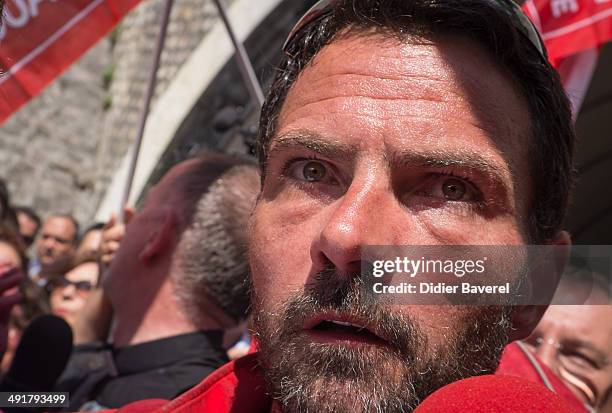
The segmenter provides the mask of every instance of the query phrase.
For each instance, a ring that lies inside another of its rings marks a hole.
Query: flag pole
[[[238,39],[234,31],[224,6],[221,0],[214,0],[220,16],[226,28],[235,49],[235,54],[239,69],[244,81],[251,99],[258,110],[263,105],[264,97],[261,87],[257,79],[251,62],[242,43]]]
[[[121,201],[118,217],[118,222],[124,223],[124,209],[129,201],[130,194],[134,178],[145,127],[150,108],[150,104],[155,90],[157,75],[162,51],[164,46],[170,15],[174,0],[165,0],[161,23],[156,41],[153,58],[149,68],[147,88],[144,101],[141,109],[138,129],[129,166],[129,170],[123,195]]]

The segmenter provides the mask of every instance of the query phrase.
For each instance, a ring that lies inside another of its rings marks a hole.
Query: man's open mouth
[[[375,327],[366,322],[347,316],[326,315],[317,317],[306,322],[303,329],[316,341],[320,342],[333,343],[345,342],[349,343],[361,343],[373,345],[386,345],[389,343],[377,333]]]

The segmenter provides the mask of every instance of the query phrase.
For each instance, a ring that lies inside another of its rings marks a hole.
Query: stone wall
[[[0,130],[0,176],[6,180],[12,195],[13,203],[33,206],[43,215],[54,211],[75,214],[80,221],[86,222],[90,212],[95,206],[94,194],[97,188],[95,160],[98,152],[100,134],[104,119],[103,101],[105,93],[102,76],[106,67],[111,63],[110,41],[104,40],[85,55],[78,64],[73,66],[62,76],[5,123]]]
[[[6,180],[12,193],[14,203],[32,206],[43,216],[54,211],[73,214],[84,225],[89,224],[114,172],[135,137],[140,110],[145,91],[150,61],[159,27],[164,0],[146,0],[129,15],[114,32],[85,55],[62,76],[3,125],[0,131],[0,176]],[[209,0],[175,0],[158,78],[158,84],[153,102],[165,89],[182,64],[217,19],[216,7]]]

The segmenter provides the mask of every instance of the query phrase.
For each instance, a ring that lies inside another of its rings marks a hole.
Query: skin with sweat
[[[527,104],[508,74],[500,70],[480,46],[462,37],[441,37],[432,42],[402,42],[379,34],[346,35],[325,47],[302,73],[289,92],[279,117],[276,132],[271,142],[262,191],[251,222],[250,260],[255,296],[262,321],[259,327],[282,322],[283,303],[305,290],[325,267],[333,267],[338,278],[359,271],[362,245],[443,245],[447,244],[514,245],[527,243],[527,218],[532,192],[529,164],[530,119]],[[396,305],[389,309],[393,314],[409,316],[426,336],[429,354],[434,354],[453,338],[474,314],[470,307]],[[368,345],[318,333],[316,340],[328,345],[355,348],[368,353]],[[297,336],[307,344],[316,339],[308,332],[308,319]],[[350,400],[350,386],[333,387],[339,399]],[[567,236],[561,232],[553,242],[567,243]],[[524,336],[530,332],[519,329],[518,334]]]

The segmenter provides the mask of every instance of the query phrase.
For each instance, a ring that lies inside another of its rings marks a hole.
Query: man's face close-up
[[[471,306],[381,305],[361,295],[359,274],[362,247],[369,245],[518,245],[528,243],[528,211],[532,193],[529,166],[530,119],[527,104],[510,76],[493,63],[491,57],[477,44],[460,37],[441,37],[432,42],[403,42],[380,35],[348,35],[330,43],[305,68],[286,96],[270,146],[262,192],[252,218],[250,257],[254,294],[254,326],[261,348],[260,355],[271,391],[287,411],[409,411],[432,390],[460,378],[493,371],[507,336],[509,317],[505,309]]]

